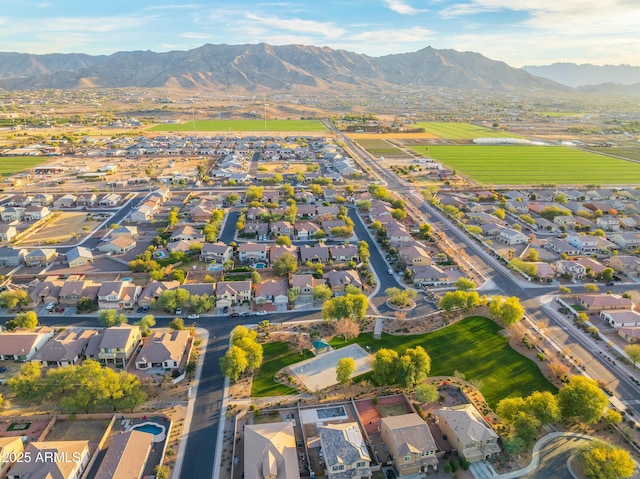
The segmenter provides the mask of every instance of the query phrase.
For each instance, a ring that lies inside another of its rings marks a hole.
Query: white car
[[[195,320],[200,318],[199,314],[191,314],[189,315],[188,315],[187,319],[191,320]]]
[[[388,274],[393,275],[394,273],[393,269],[389,268],[388,270]]]
[[[46,310],[49,311],[50,311],[55,307],[56,303],[55,302],[51,302],[46,305]]]
[[[263,310],[261,311],[256,312],[256,315],[261,316],[267,315],[267,312]]]

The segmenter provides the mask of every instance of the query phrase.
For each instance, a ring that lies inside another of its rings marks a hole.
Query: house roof
[[[360,460],[371,461],[370,457],[360,429],[356,422],[347,422],[349,423],[329,424],[318,428],[318,431],[324,453],[326,463],[329,468],[334,465],[341,464],[350,465]],[[333,476],[340,477],[340,473]]]
[[[148,456],[152,446],[153,440],[153,435],[142,431],[132,430],[128,432],[119,434],[115,436],[108,447],[106,452],[94,479],[126,479],[142,477]]]
[[[323,279],[318,279],[314,278],[312,274],[294,274],[291,278],[291,287],[296,289],[296,287],[301,289],[308,288],[312,288],[319,285],[325,284]]]
[[[71,249],[67,251],[67,261],[70,262],[76,259],[81,257],[93,259],[93,255],[90,250],[84,247],[78,246]]]
[[[0,355],[10,355],[21,356],[27,354],[44,334],[48,334],[52,333],[51,328],[45,327],[41,327],[35,331],[19,330],[2,332],[0,335]]]
[[[472,404],[466,404],[457,406],[441,408],[436,414],[450,426],[462,444],[483,443],[490,439],[497,439],[498,435],[488,425],[477,410]]]
[[[394,442],[395,449],[400,458],[410,454],[431,451],[435,451],[437,448],[433,437],[427,424],[415,413],[385,417],[380,420],[382,429],[387,429],[389,434],[390,439]]]
[[[81,464],[72,459],[75,458],[74,454],[81,454],[83,459],[88,452],[89,441],[47,441],[45,442],[30,442],[25,449],[25,457],[30,456],[31,458],[42,457],[65,457],[70,459],[57,461],[51,460],[47,460],[24,462],[18,462],[13,465],[9,474],[12,476],[27,479],[35,478],[50,479],[66,478],[75,477],[74,473]]]
[[[216,290],[216,294],[218,297],[222,296],[226,293],[233,295],[235,295],[243,291],[251,290],[252,281],[248,280],[243,281],[237,281],[221,282],[217,283]]]
[[[267,252],[268,245],[264,243],[246,242],[248,243],[242,243],[238,245],[238,252],[242,253],[255,252]]]
[[[109,327],[104,332],[100,344],[100,349],[111,348],[122,348],[126,347],[132,337],[140,337],[140,330],[138,326],[133,326],[125,323],[118,326]]]
[[[270,259],[272,262],[277,259],[281,257],[284,253],[290,253],[297,259],[297,245],[270,245],[269,248],[270,255]]]
[[[168,289],[175,289],[180,287],[180,283],[174,279],[170,281],[150,281],[145,287],[139,299],[140,300],[144,299],[149,300],[159,297],[162,292]]]
[[[179,361],[184,353],[190,334],[188,330],[180,330],[176,331],[170,330],[163,330],[159,331],[154,331],[149,337],[145,339],[144,344],[135,362],[160,363],[168,360]]]
[[[89,342],[91,336],[98,334],[98,330],[88,329],[72,329],[59,332],[40,349],[32,359],[50,362],[57,361],[73,360],[79,356],[85,349]]]
[[[329,259],[329,248],[324,245],[314,245],[312,246],[308,245],[304,245],[300,250],[300,254],[302,261],[313,259],[315,258],[320,259]]]
[[[244,454],[244,469],[245,479],[262,479],[272,473],[278,479],[299,479],[300,477],[293,424],[289,422],[275,422],[277,423],[246,425],[244,433],[245,451],[251,451],[251,454]]]
[[[612,294],[582,294],[577,296],[582,303],[590,308],[608,308],[615,307],[618,309],[632,309],[634,306],[634,302],[630,299]]]
[[[286,280],[280,280],[270,279],[260,283],[256,285],[255,297],[262,297],[271,296],[275,297],[280,296],[287,296],[287,284]]]
[[[632,326],[636,326],[640,325],[640,313],[632,310],[618,310],[616,311],[609,311],[603,312],[604,315],[611,318],[615,322],[623,325],[628,324]]]

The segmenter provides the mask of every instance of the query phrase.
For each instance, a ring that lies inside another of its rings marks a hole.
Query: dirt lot
[[[57,217],[43,228],[16,244],[23,245],[52,244],[61,245],[75,243],[95,229],[101,223],[95,220],[88,220],[86,212],[59,212]]]
[[[307,165],[302,163],[285,163],[278,162],[274,163],[261,163],[258,172],[261,173],[277,173],[275,172],[292,174],[295,173],[303,173],[303,174],[307,172]]]
[[[62,420],[58,419],[49,433],[46,438],[47,441],[61,441],[88,440],[91,446],[97,446],[109,425],[110,419],[82,420]]]

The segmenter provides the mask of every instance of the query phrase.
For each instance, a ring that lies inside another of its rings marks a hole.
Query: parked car
[[[241,316],[245,317],[249,317],[253,315],[254,314],[250,311],[246,311],[242,313]]]
[[[141,306],[137,308],[136,312],[138,313],[142,313],[143,311],[143,306],[142,308]]]
[[[223,313],[228,313],[229,309],[228,305],[227,307],[226,305],[223,309]]]
[[[182,315],[182,309],[176,309],[175,314],[175,315],[180,316],[178,315]]]
[[[55,302],[51,302],[46,305],[46,310],[49,311],[50,311],[55,307],[56,303]]]
[[[187,319],[191,320],[195,320],[200,318],[199,314],[191,313],[193,314],[188,315]]]
[[[267,312],[263,310],[262,311],[258,311],[256,314],[256,315],[261,316],[263,316],[267,314]]]
[[[240,314],[236,312],[231,312],[233,313],[228,314],[228,317],[239,317],[240,315]]]
[[[393,275],[394,271],[393,273],[393,269],[389,268],[388,270],[388,274]]]

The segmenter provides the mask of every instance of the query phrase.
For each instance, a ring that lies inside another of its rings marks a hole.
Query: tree
[[[311,349],[312,343],[309,334],[299,333],[297,334],[291,334],[289,337],[289,348],[301,355],[305,351]]]
[[[427,223],[421,223],[419,227],[419,235],[421,239],[426,239],[430,238],[432,229],[431,225]]]
[[[472,280],[471,279],[462,277],[457,280],[454,284],[455,288],[458,290],[466,291],[475,289],[478,285]]]
[[[150,330],[156,323],[155,316],[149,314],[142,317],[138,322],[133,324],[139,327],[141,331],[142,335],[146,336],[149,334]]]
[[[516,296],[505,298],[501,296],[495,296],[492,300],[489,306],[490,313],[494,316],[494,318],[502,322],[506,326],[519,322],[523,317],[525,312],[519,300]]]
[[[565,294],[569,294],[571,293],[571,289],[565,286],[561,286],[558,288],[560,293]]]
[[[221,370],[224,376],[229,377],[231,381],[236,382],[241,374],[248,368],[248,361],[246,352],[238,346],[232,345],[220,360],[220,364]]]
[[[624,449],[615,447],[609,444],[599,441],[591,441],[581,454],[582,458],[584,474],[590,479],[622,479],[631,477],[635,470],[635,462],[629,452]]]
[[[501,220],[504,220],[506,215],[505,210],[501,208],[497,208],[493,213],[494,216]]]
[[[509,437],[503,438],[503,448],[506,453],[512,455],[516,455],[522,451],[525,447],[525,443],[523,439],[517,436],[511,436]]]
[[[245,326],[239,325],[234,328],[231,333],[231,344],[238,347],[244,351],[246,360],[247,361],[246,366],[241,372],[242,374],[246,369],[251,370],[259,368],[262,363],[263,357],[263,349],[261,344],[257,342],[258,333],[255,330],[246,328]]]
[[[595,284],[591,283],[587,284],[584,287],[587,292],[594,293],[599,291],[599,287]]]
[[[496,409],[496,413],[504,420],[509,423],[512,423],[518,415],[518,414],[526,409],[526,401],[521,397],[515,397],[511,398],[506,398],[501,400],[498,404]]]
[[[556,360],[550,362],[548,366],[550,373],[560,379],[564,379],[568,374],[570,372],[570,368],[566,365],[560,361]]]
[[[343,318],[334,322],[332,326],[335,334],[339,336],[343,336],[345,342],[349,340],[357,337],[360,333],[360,326],[356,322],[349,318]]]
[[[385,289],[385,293],[389,298],[389,302],[394,305],[401,308],[411,306],[417,296],[417,291],[412,289],[401,289],[394,287]]]
[[[210,310],[212,308],[214,300],[212,297],[206,294],[200,295],[194,295],[190,297],[189,302],[189,306],[192,312],[199,314],[203,313]]]
[[[356,294],[347,294],[343,296],[339,296],[325,301],[322,307],[322,316],[325,321],[336,320],[344,318],[349,318],[355,320],[363,320],[368,306],[368,298],[360,292]]]
[[[417,386],[415,390],[415,395],[418,400],[422,403],[427,404],[435,402],[438,399],[439,393],[436,386],[432,384],[428,384],[424,383]]]
[[[351,380],[351,376],[355,371],[356,367],[355,360],[351,357],[346,357],[338,360],[336,368],[336,379],[339,384],[343,385],[347,385]]]
[[[537,262],[539,259],[539,254],[537,250],[533,248],[530,248],[528,253],[525,259],[528,262]]]
[[[19,373],[8,379],[8,384],[12,391],[19,397],[29,399],[35,399],[36,394],[40,391],[42,383],[42,363],[30,361],[24,364],[20,368]]]
[[[598,278],[602,281],[607,282],[611,282],[615,273],[614,269],[613,269],[609,267],[604,269],[598,274]]]
[[[108,327],[116,326],[128,322],[127,316],[122,313],[118,313],[118,311],[114,309],[107,309],[105,310],[101,310],[98,317],[99,322],[101,326]]]
[[[516,435],[522,439],[527,447],[534,443],[540,426],[540,422],[535,416],[520,411],[513,420],[512,424]]]
[[[161,293],[157,300],[156,304],[162,309],[172,312],[179,308],[186,306],[188,301],[189,301],[190,295],[189,291],[183,288],[179,288],[171,290],[167,289]]]
[[[14,309],[19,306],[24,306],[30,303],[30,299],[28,294],[25,290],[19,289],[20,290],[9,291],[5,291],[0,294],[0,306],[5,307],[9,309]]]
[[[275,275],[283,277],[296,272],[298,266],[297,262],[297,258],[292,254],[287,252],[288,253],[284,253],[272,263],[272,270]]]
[[[31,330],[35,330],[38,324],[38,318],[37,314],[33,311],[28,311],[17,314],[14,319],[7,321],[5,325],[7,329],[12,330],[19,328]]]
[[[413,374],[413,382],[409,385],[413,386],[424,379],[429,375],[431,367],[431,359],[427,352],[421,346],[417,346],[414,348],[410,348],[406,350],[403,356],[408,356],[414,369]]]
[[[290,238],[287,236],[281,235],[276,238],[276,244],[278,245],[291,246],[292,242]]]
[[[526,407],[528,412],[532,415],[542,424],[546,424],[555,422],[559,420],[561,416],[557,398],[555,395],[547,391],[544,392],[534,391],[531,395],[526,398]]]
[[[333,292],[329,286],[325,284],[320,285],[316,286],[312,289],[312,297],[314,301],[323,302],[329,299],[333,294]]]
[[[640,362],[640,344],[629,344],[624,348],[624,352],[628,355],[632,362],[633,362],[634,368],[636,368],[636,363]]]
[[[448,292],[441,298],[438,304],[439,307],[449,313],[455,309],[459,309],[470,310],[484,303],[486,299],[480,297],[477,291],[464,291],[458,290]]]
[[[179,219],[178,214],[178,209],[175,207],[173,207],[167,216],[168,226],[170,228],[176,225]]]
[[[184,330],[185,328],[184,321],[182,318],[176,317],[171,322],[169,326],[171,330]]]
[[[86,296],[82,296],[78,301],[76,305],[77,312],[91,312],[96,310],[97,308],[96,302]]]
[[[256,186],[252,185],[248,186],[245,194],[245,201],[248,203],[261,200],[263,196],[264,188],[261,186]]]
[[[576,418],[581,421],[587,423],[596,423],[602,416],[604,409],[608,404],[608,398],[600,388],[595,380],[582,376],[572,376],[567,384],[562,387],[558,394],[558,402],[563,419]]]
[[[398,359],[398,353],[394,350],[383,348],[375,352],[372,366],[373,378],[377,385],[390,385],[396,383],[396,369],[395,365]]]

